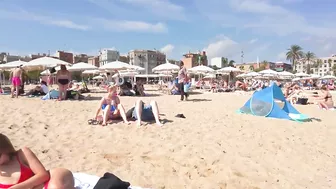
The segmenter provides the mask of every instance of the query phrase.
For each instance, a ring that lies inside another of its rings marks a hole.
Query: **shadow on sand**
[[[195,102],[200,102],[209,101],[213,101],[210,99],[188,99],[188,101]]]

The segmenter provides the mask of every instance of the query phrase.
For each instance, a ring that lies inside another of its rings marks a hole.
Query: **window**
[[[336,63],[336,59],[332,62]]]
[[[327,63],[327,60],[324,60],[324,63]]]

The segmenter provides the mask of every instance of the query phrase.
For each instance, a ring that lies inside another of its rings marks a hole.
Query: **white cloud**
[[[286,61],[286,52],[282,52],[278,54],[277,57],[277,61]]]
[[[154,24],[146,22],[141,21],[137,21],[117,20],[111,20],[99,18],[94,18],[96,19],[91,19],[96,23],[94,24],[100,25],[105,29],[111,31],[121,32],[128,31],[144,32],[151,33],[163,33],[168,32],[168,27],[164,24],[159,22]]]
[[[165,46],[160,49],[160,51],[166,54],[168,56],[166,57],[171,56],[172,56],[173,51],[175,47],[173,46],[175,45],[169,44]]]
[[[81,30],[87,30],[91,28],[88,25],[80,24],[74,22],[70,20],[64,19],[57,19],[53,17],[44,16],[36,14],[31,13],[23,10],[12,11],[0,10],[0,18],[16,20],[31,21],[38,22],[47,25],[52,25],[65,28]]]
[[[257,42],[259,40],[257,39],[252,39],[248,42],[251,44],[253,44]]]
[[[207,55],[209,58],[218,57],[232,57],[234,54],[239,53],[240,49],[240,45],[235,41],[227,37],[223,36],[221,36],[220,39],[217,40],[213,42],[208,45],[202,50],[206,51]]]
[[[228,27],[244,29],[260,33],[275,34],[281,36],[285,36],[293,34],[304,34],[314,36],[325,36],[336,37],[335,31],[336,27],[333,23],[333,19],[332,19],[326,15],[321,15],[317,13],[313,14],[315,19],[306,19],[302,14],[289,9],[286,7],[275,4],[277,1],[263,0],[233,0],[223,1],[209,0],[205,1],[201,0],[195,0],[195,3],[201,13],[202,14],[209,19],[216,22],[224,27]]]
[[[111,20],[103,18],[95,18],[81,17],[81,21],[86,23],[84,24],[79,24],[69,19],[59,19],[54,16],[46,16],[28,12],[24,10],[10,11],[0,10],[0,19],[5,19],[27,21],[38,22],[42,24],[56,26],[66,28],[87,31],[85,30],[104,29],[109,31],[120,32],[130,31],[133,32],[160,33],[167,32],[168,30],[165,24],[160,22],[154,23],[150,23],[141,21],[123,20]]]
[[[154,14],[163,18],[175,20],[185,20],[186,18],[184,7],[181,6],[173,3],[168,0],[119,0],[122,2],[128,3],[142,8]]]

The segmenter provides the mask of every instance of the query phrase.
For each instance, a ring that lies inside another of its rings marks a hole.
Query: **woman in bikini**
[[[46,170],[39,160],[35,155],[30,149],[26,147],[19,150],[15,150],[13,146],[8,137],[0,133],[0,188],[3,189],[69,189],[74,189],[74,181],[72,173],[68,170],[60,168],[49,171]]]
[[[99,114],[101,110],[103,111],[102,126],[106,126],[109,119],[117,119],[122,118],[125,123],[128,124],[129,124],[126,117],[126,113],[124,108],[120,101],[119,97],[117,95],[118,93],[117,88],[119,88],[115,85],[109,87],[107,96],[102,98],[99,104],[99,106],[96,112],[95,116],[95,120],[98,120],[99,118]]]
[[[315,100],[319,100],[318,105],[321,109],[325,109],[327,110],[333,108],[334,108],[334,104],[331,93],[330,93],[328,88],[327,85],[323,85],[321,88],[322,95]]]
[[[59,100],[65,100],[66,98],[66,97],[68,86],[71,80],[71,74],[67,69],[65,65],[61,65],[60,67],[61,69],[57,72],[56,76],[56,80],[59,88]]]

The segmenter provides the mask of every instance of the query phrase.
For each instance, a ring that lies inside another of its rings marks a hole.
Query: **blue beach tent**
[[[260,91],[256,91],[252,96],[239,111],[241,113],[252,114],[252,115],[268,117],[291,120],[304,121],[310,119],[306,115],[299,113],[285,98],[280,88],[275,84],[271,85],[271,86],[264,89]]]

